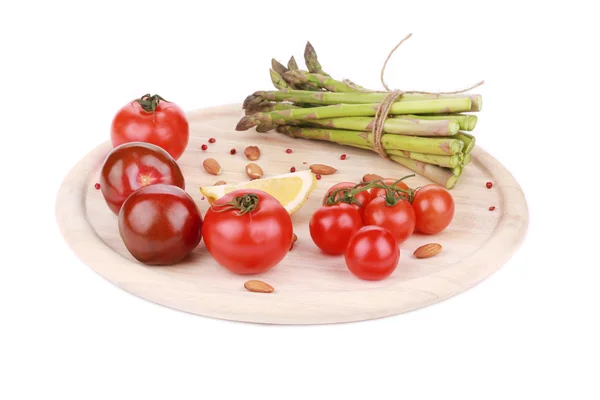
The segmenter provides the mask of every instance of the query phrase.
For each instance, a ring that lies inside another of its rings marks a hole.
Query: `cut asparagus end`
[[[463,142],[464,144],[463,152],[466,154],[470,153],[474,147],[476,142],[476,140],[474,136],[470,134],[463,132],[459,132],[458,134],[453,137]]]
[[[463,162],[463,166],[464,164],[465,166],[469,164],[470,163],[472,159],[472,155],[469,153],[470,154],[465,154]]]
[[[472,101],[471,107],[471,111],[478,112],[476,111],[481,111],[482,107],[482,96],[477,94],[475,95],[470,95],[470,97]]]
[[[460,125],[458,121],[452,120],[450,120],[448,124],[448,132],[449,136],[452,136],[458,133],[460,129]]]
[[[478,117],[475,115],[468,115],[468,125],[466,129],[466,130],[470,131],[474,130],[478,120]]]

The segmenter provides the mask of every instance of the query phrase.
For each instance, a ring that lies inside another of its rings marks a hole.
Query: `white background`
[[[310,1],[164,2],[11,2],[0,7],[0,147],[2,217],[0,221],[0,399],[270,399],[523,399],[546,398],[598,399],[599,345],[599,298],[598,215],[596,158],[600,144],[597,15],[582,2],[526,2],[396,1],[340,2]],[[519,252],[497,273],[473,289],[440,304],[400,316],[360,323],[310,327],[263,326],[221,321],[181,313],[145,302],[108,283],[80,262],[65,245],[54,221],[54,201],[59,185],[70,168],[93,147],[107,139],[112,115],[125,103],[147,92],[158,93],[188,110],[242,100],[249,92],[270,87],[268,69],[271,56],[285,62],[292,53],[300,61],[306,39],[313,43],[327,72],[379,89],[379,69],[390,48],[409,31],[414,34],[388,66],[387,82],[394,88],[453,91],[483,79],[484,107],[477,130],[478,143],[504,163],[521,183],[530,207],[530,230]]]

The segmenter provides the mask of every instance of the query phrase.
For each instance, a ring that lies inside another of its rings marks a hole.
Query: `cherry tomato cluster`
[[[438,185],[431,184],[412,190],[403,180],[415,175],[411,175],[398,179],[388,178],[367,183],[341,182],[331,187],[323,198],[322,206],[313,213],[309,223],[310,234],[313,241],[324,253],[334,255],[343,255],[348,269],[357,277],[367,280],[381,280],[390,275],[397,267],[400,256],[399,245],[405,241],[415,232],[426,234],[434,234],[443,231],[453,219],[455,206],[452,196],[446,189]]]

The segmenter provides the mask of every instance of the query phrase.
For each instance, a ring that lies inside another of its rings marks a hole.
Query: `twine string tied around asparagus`
[[[388,158],[382,143],[383,130],[384,124],[389,114],[392,105],[402,96],[407,93],[416,94],[436,95],[453,94],[457,94],[464,93],[484,84],[483,80],[475,84],[464,89],[447,92],[431,92],[410,90],[412,91],[391,90],[384,80],[385,70],[388,62],[397,49],[408,39],[412,36],[412,32],[405,37],[391,50],[383,64],[380,74],[381,83],[389,94],[379,103],[373,123],[371,132],[372,134],[374,148],[377,153],[384,158]]]

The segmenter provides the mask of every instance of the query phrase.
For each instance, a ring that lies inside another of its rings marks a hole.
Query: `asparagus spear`
[[[441,114],[439,115],[402,115],[394,116],[394,118],[405,119],[437,120],[454,120],[458,122],[461,130],[467,131],[471,131],[475,128],[478,118],[476,115],[466,114]]]
[[[269,103],[254,107],[245,109],[245,114],[248,115],[260,112],[267,112],[281,110],[285,110],[295,108],[302,108],[293,104],[285,103]]]
[[[281,90],[289,88],[288,84],[282,77],[278,72],[273,69],[268,70],[270,71],[271,80],[273,84],[276,88]]]
[[[287,81],[295,84],[296,85],[306,85],[317,88],[323,88],[331,92],[355,92],[358,90],[342,82],[338,81],[326,75],[308,72],[300,70],[292,70],[283,74],[284,78]]]
[[[384,150],[398,150],[435,155],[455,155],[462,151],[464,144],[459,140],[451,138],[429,138],[388,134],[385,134],[381,137]],[[373,136],[371,132],[364,132],[336,129],[311,128],[294,126],[285,126],[281,124],[283,126],[278,127],[278,132],[287,134],[292,137],[321,140],[333,142],[344,145],[373,148]]]
[[[358,116],[375,116],[379,104],[339,104],[338,105],[309,108],[302,108],[286,110],[276,112],[262,113],[247,115],[240,120],[236,126],[236,130],[241,131],[246,130],[261,123],[274,123],[278,125],[283,125],[292,120],[311,120],[327,118]],[[470,98],[449,98],[432,100],[403,102],[397,102],[392,105],[389,114],[442,113],[460,112],[469,110],[471,106],[471,102]]]
[[[462,153],[457,153],[453,155],[436,155],[413,152],[401,150],[386,150],[386,154],[389,156],[402,156],[414,160],[424,162],[430,164],[434,164],[442,167],[455,168],[461,166],[460,160]]]
[[[346,104],[362,104],[379,103],[390,93],[384,92],[357,92],[349,93],[323,92],[315,93],[310,91],[294,90],[283,90],[279,91],[257,91],[248,97],[258,97],[272,101],[286,101],[298,103],[307,103],[327,105]],[[466,111],[479,111],[472,108],[475,103],[481,103],[481,95],[466,95],[462,94],[452,95],[431,95],[413,94],[407,93],[400,97],[397,102],[409,102],[431,100],[470,99],[470,107]],[[429,112],[422,111],[414,113],[421,114],[428,114]],[[433,112],[438,115],[441,112]]]
[[[452,189],[456,184],[459,178],[459,175],[454,175],[451,170],[434,165],[425,163],[400,156],[391,156],[390,158],[409,169],[425,177],[433,182],[443,186],[447,189]]]
[[[282,64],[275,59],[273,57],[271,60],[271,69],[273,70],[280,75],[284,76],[282,75],[289,70],[287,68]]]
[[[365,92],[369,90],[359,85],[348,79],[344,79],[342,82],[355,89],[357,90],[355,91]]]
[[[288,62],[287,66],[288,70],[299,70],[298,65],[294,57],[295,56],[291,56],[291,57]]]
[[[474,136],[470,134],[464,132],[460,132],[454,137],[464,142],[465,144],[464,154],[469,154],[475,146],[476,140]]]
[[[456,169],[458,171],[456,168],[461,167],[461,163],[459,161],[463,153],[457,153],[454,155],[435,155],[399,150],[386,150],[385,151],[388,156],[402,156],[413,160],[444,167]],[[367,146],[351,144],[352,147],[359,148],[366,150],[373,151],[373,146]],[[278,132],[284,132],[286,129],[283,125],[276,128]]]
[[[318,60],[316,52],[314,48],[308,40],[304,52],[305,63],[308,69],[311,73],[315,73],[327,76],[330,76],[325,72],[323,71],[321,66]]]
[[[415,136],[453,136],[459,132],[459,122],[450,120],[428,120],[410,119],[404,120],[394,118],[388,119],[384,122],[383,133],[410,135]],[[375,118],[363,117],[343,117],[339,118],[322,119],[306,121],[305,122],[314,125],[332,128],[365,131],[371,130]],[[272,103],[276,105],[281,103]]]

